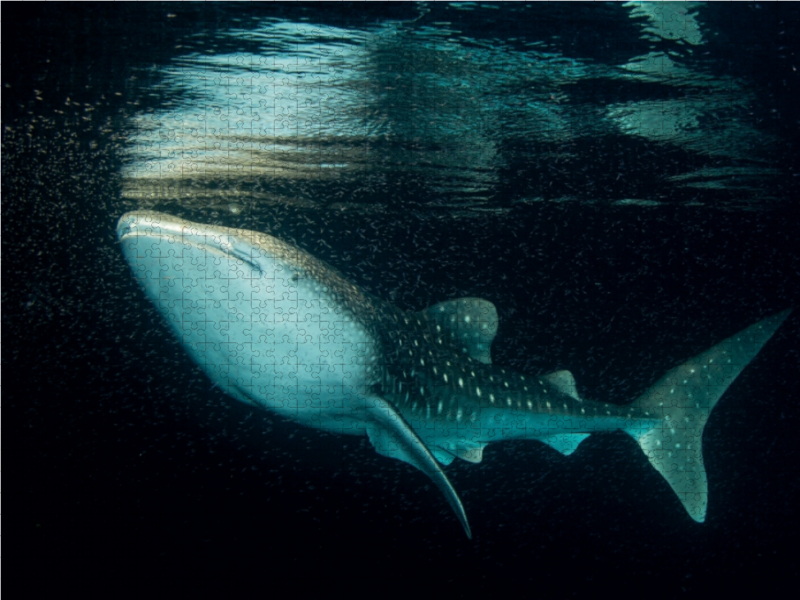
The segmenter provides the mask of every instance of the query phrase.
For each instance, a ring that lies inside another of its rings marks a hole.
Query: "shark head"
[[[190,222],[170,215],[145,211],[123,214],[116,229],[125,256],[143,290],[164,317],[192,357],[219,387],[239,400],[298,418],[298,405],[319,410],[332,403],[340,406],[350,395],[363,393],[375,380],[373,365],[380,359],[374,334],[379,302],[345,280],[336,270],[301,250],[267,234]],[[320,415],[311,410],[308,419],[300,415],[301,423],[311,418],[318,427]],[[342,421],[326,423],[340,431]]]

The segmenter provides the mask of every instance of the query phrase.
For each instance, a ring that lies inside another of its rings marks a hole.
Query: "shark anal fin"
[[[464,508],[457,494],[433,455],[423,442],[393,407],[382,398],[374,395],[365,398],[368,416],[367,433],[371,442],[379,454],[407,462],[430,477],[444,494],[448,502],[458,517],[467,535],[471,539],[471,532]]]

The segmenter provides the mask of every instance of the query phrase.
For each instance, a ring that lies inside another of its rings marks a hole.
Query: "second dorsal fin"
[[[561,392],[577,400],[581,400],[578,395],[575,381],[573,376],[569,370],[559,370],[543,377],[556,387]]]

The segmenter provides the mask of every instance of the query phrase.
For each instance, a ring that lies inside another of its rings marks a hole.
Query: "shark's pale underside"
[[[785,319],[789,310],[768,317],[669,371],[637,400],[625,406],[582,400],[568,370],[542,376],[523,375],[491,364],[490,347],[499,323],[493,304],[476,297],[447,301],[416,313],[405,312],[358,289],[333,268],[296,247],[263,233],[194,223],[161,213],[142,211],[123,214],[116,229],[125,257],[149,299],[155,304],[194,360],[221,389],[242,402],[281,414],[310,427],[367,436],[378,453],[407,462],[435,481],[471,538],[464,507],[442,468],[458,458],[477,464],[487,443],[507,439],[538,439],[568,456],[591,432],[621,429],[632,436],[675,492],[694,521],[703,522],[707,512],[707,483],[701,446],[703,427],[719,398]]]

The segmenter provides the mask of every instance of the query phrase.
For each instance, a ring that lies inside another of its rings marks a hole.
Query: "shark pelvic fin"
[[[419,469],[431,478],[443,493],[462,524],[468,538],[472,537],[465,510],[456,492],[432,454],[424,443],[402,417],[388,402],[377,396],[368,396],[366,400],[366,406],[370,419],[367,429],[367,434],[376,451],[382,455],[404,461]]]
[[[573,453],[581,442],[591,435],[587,433],[564,433],[545,437],[540,440],[566,456],[568,456]]]
[[[430,450],[438,462],[445,466],[451,465],[456,456],[445,449],[437,446],[433,446]]]
[[[466,439],[459,441],[455,448],[448,448],[440,446],[434,446],[431,451],[439,462],[446,466],[450,464],[457,457],[474,464],[480,463],[483,458],[483,449],[486,444],[468,441]]]
[[[646,432],[627,430],[637,441],[653,466],[666,479],[691,517],[698,522],[704,522],[707,509],[707,481],[702,452],[702,437],[703,429],[714,406],[731,383],[755,356],[789,314],[787,310],[760,321],[670,371],[636,401],[640,408],[659,419],[659,425]]]

